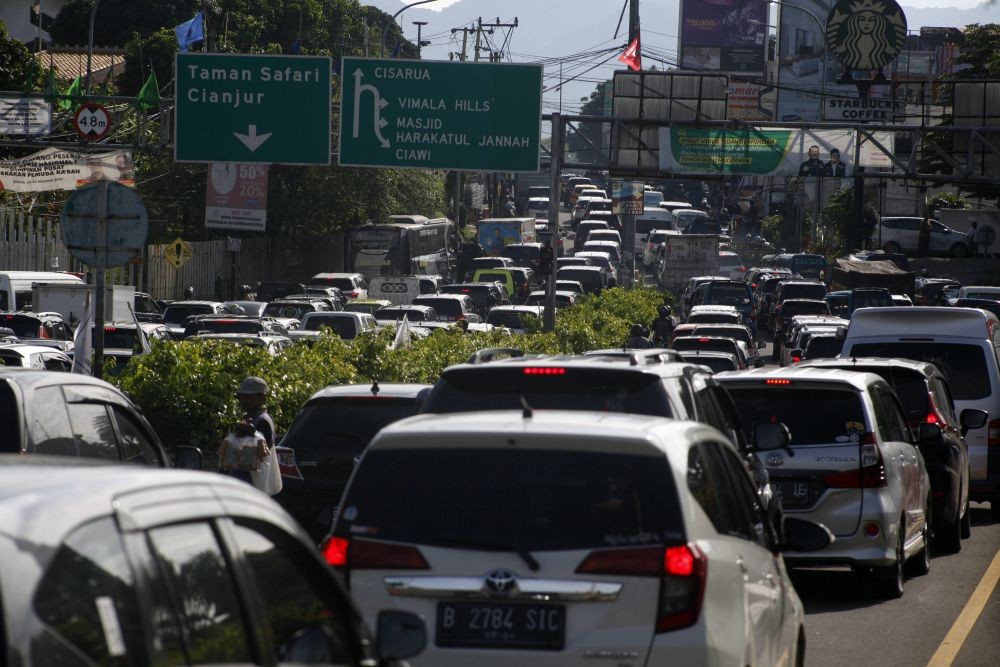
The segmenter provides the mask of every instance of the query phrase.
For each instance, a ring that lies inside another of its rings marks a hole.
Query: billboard
[[[660,168],[672,174],[724,174],[768,176],[845,177],[853,175],[854,157],[856,152],[857,132],[853,129],[835,129],[813,130],[786,128],[750,128],[733,130],[677,127],[659,128]],[[866,140],[862,145],[861,166],[874,166],[872,158],[878,159],[880,152]],[[874,133],[880,143],[891,150],[891,133]]]
[[[779,5],[778,82],[777,121],[813,121],[821,119],[823,108],[822,102],[826,97],[845,98],[858,98],[858,91],[854,84],[842,85],[837,83],[844,69],[836,55],[827,48],[827,19],[834,5],[835,0],[785,0]],[[868,98],[883,99],[890,97],[890,87],[886,85],[873,85]],[[873,80],[878,71],[851,71],[854,81]],[[885,76],[890,74],[887,66]]]
[[[210,165],[206,193],[206,211],[205,224],[206,228],[223,229],[263,232],[266,227],[268,176],[268,164],[217,162]]]
[[[23,192],[39,192],[61,190],[72,190],[99,180],[110,180],[132,188],[135,183],[135,171],[130,151],[120,150],[97,153],[82,153],[60,148],[47,148],[25,157],[0,161],[0,191]]]
[[[760,75],[765,72],[765,56],[767,40],[768,3],[763,0],[681,0],[680,39],[680,54],[681,68],[700,71],[739,73]]]

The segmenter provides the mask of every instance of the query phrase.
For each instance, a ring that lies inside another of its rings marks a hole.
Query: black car
[[[271,332],[285,334],[284,328],[271,318],[254,318],[245,316],[229,315],[192,316],[186,320],[182,338],[187,338],[202,333],[229,333],[258,334]]]
[[[108,383],[85,375],[0,367],[0,452],[90,458],[113,462],[133,463],[156,467],[167,467],[171,464],[157,435],[136,406],[120,391]],[[194,448],[181,446],[177,451],[177,467],[201,469],[201,452]]]
[[[374,667],[377,654],[399,658],[420,652],[427,641],[422,621],[414,615],[392,611],[380,614],[378,648],[339,578],[324,563],[306,535],[278,505],[246,483],[220,475],[134,468],[124,472],[120,466],[63,464],[47,457],[0,456],[0,634],[0,665],[318,664]]]
[[[275,499],[297,520],[318,543],[330,528],[342,493],[359,457],[374,435],[388,424],[416,413],[422,396],[431,386],[421,384],[378,384],[329,386],[316,393],[305,403],[276,449],[283,480],[283,489]]]
[[[951,391],[946,377],[934,363],[901,359],[877,358],[853,358],[849,359],[824,359],[801,362],[803,366],[838,369],[874,373],[886,380],[893,388],[901,403],[914,436],[919,436],[926,426],[935,425],[940,432],[940,439],[936,446],[921,445],[921,450],[931,483],[933,520],[935,546],[944,552],[955,553],[961,549],[961,539],[971,537],[971,513],[969,509],[969,455],[964,436],[968,428],[978,428],[985,424],[987,417],[984,410],[966,409],[956,418]]]
[[[468,295],[475,305],[476,313],[484,319],[492,307],[499,305],[508,305],[510,301],[504,288],[495,283],[459,283],[441,286],[439,293],[444,294],[460,294]]]
[[[567,266],[558,269],[556,274],[558,280],[571,280],[580,282],[583,286],[586,294],[600,294],[602,290],[608,287],[610,281],[608,272],[605,268],[597,266]]]
[[[541,255],[542,243],[515,243],[506,245],[501,252],[501,255],[512,259],[515,266],[526,267],[538,272],[541,262]]]

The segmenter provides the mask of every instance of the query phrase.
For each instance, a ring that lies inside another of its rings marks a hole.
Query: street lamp
[[[384,48],[388,30],[390,26],[395,24],[396,18],[403,12],[411,7],[425,4],[436,1],[438,0],[420,0],[406,5],[395,13],[392,17],[390,23],[386,25],[381,36],[380,51],[380,57],[384,57]]]
[[[816,22],[819,29],[820,38],[824,40],[822,63],[822,70],[820,74],[820,102],[821,114],[825,104],[826,82],[828,73],[827,66],[828,49],[825,44],[825,40],[826,24],[812,11],[797,5],[788,5],[778,0],[765,0],[766,3],[780,6],[784,8],[797,9],[812,17]],[[777,45],[777,51],[779,55],[779,68],[780,66],[780,27],[775,27],[779,34],[779,42]],[[760,23],[757,21],[751,20],[752,23]]]

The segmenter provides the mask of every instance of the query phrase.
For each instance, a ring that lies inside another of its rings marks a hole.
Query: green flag
[[[147,111],[158,108],[160,97],[158,89],[158,82],[154,69],[151,73],[139,91],[137,105],[140,108]]]
[[[81,77],[78,75],[71,84],[61,100],[59,101],[58,106],[64,110],[69,111],[74,110],[78,105],[81,100],[81,94],[82,84]]]
[[[59,98],[61,92],[56,81],[54,69],[50,68],[48,71],[44,91],[44,100],[51,104],[56,104],[60,102]]]

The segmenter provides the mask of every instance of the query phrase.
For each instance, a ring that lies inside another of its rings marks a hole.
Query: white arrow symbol
[[[256,125],[248,125],[248,134],[233,133],[236,138],[242,143],[252,152],[256,151],[273,133],[257,134],[257,129]]]
[[[362,84],[363,73],[361,69],[357,68],[354,73],[355,81],[354,109],[352,133],[353,138],[358,138],[360,130],[360,103],[363,92],[370,92],[376,104],[373,108],[374,133],[383,148],[390,148],[390,143],[381,133],[382,128],[388,125],[388,120],[381,118],[381,110],[389,105],[389,102],[382,97],[379,91],[374,85]]]

